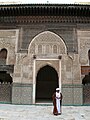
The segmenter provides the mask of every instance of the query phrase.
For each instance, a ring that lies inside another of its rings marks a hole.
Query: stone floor
[[[62,106],[62,115],[56,116],[55,117],[52,113],[53,106],[51,105],[20,105],[4,104],[0,104],[0,120],[90,120],[90,106]]]

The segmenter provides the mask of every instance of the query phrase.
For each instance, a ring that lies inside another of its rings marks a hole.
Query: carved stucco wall
[[[6,63],[7,65],[11,64],[15,64],[15,58],[16,60],[15,56],[16,58],[17,44],[16,45],[18,38],[18,30],[0,30],[0,50],[4,48],[7,49],[7,59]]]
[[[12,95],[12,101],[16,103],[18,102],[27,103],[26,99],[31,100],[27,102],[30,103],[32,103],[32,94],[35,94],[32,92],[33,80],[33,74],[34,68],[35,70],[35,76],[37,76],[38,71],[43,67],[46,65],[50,65],[52,67],[57,71],[59,77],[59,61],[58,56],[62,55],[61,64],[61,82],[62,86],[64,85],[68,85],[81,84],[80,77],[80,58],[79,56],[80,52],[79,50],[79,54],[71,53],[67,53],[67,50],[66,45],[60,37],[56,34],[52,32],[48,31],[43,32],[39,34],[34,37],[29,45],[28,52],[18,52],[18,40],[19,40],[18,36],[17,31],[8,31],[8,30],[3,33],[2,33],[0,38],[1,40],[0,49],[5,48],[8,50],[7,64],[14,64],[13,83],[20,83],[18,84],[12,84],[17,86],[13,86]],[[66,93],[66,97],[65,99],[67,102],[67,94],[72,94],[72,92],[70,93],[66,90],[70,88],[63,87],[64,97]],[[34,67],[33,65],[34,61],[33,55],[36,55],[36,61],[35,68]],[[78,36],[78,40],[80,39],[81,41],[79,34]],[[17,85],[19,85],[24,85],[24,87],[22,86],[21,87]],[[27,99],[25,96],[25,95],[29,97]],[[82,40],[80,43],[81,46],[82,42]],[[53,59],[58,59],[54,61],[53,60]],[[90,47],[88,47],[87,52],[89,48]],[[41,60],[44,59],[43,61]],[[26,86],[29,85],[28,87]],[[22,101],[25,100],[24,102]],[[22,96],[21,94],[22,92]],[[70,98],[72,98],[71,96]],[[45,60],[46,59],[48,60]],[[18,101],[17,100],[18,98]],[[20,100],[21,98],[21,101]]]
[[[31,42],[28,49],[28,54],[26,53],[18,53],[16,57],[15,73],[14,76],[14,82],[31,83],[33,82],[33,55],[36,55],[38,59],[39,58],[42,58],[40,59],[47,58],[51,59],[55,58],[58,59],[58,56],[64,54],[62,55],[66,54],[67,51],[66,46],[62,39],[57,35],[56,34],[49,31],[44,31],[46,32],[43,32],[37,35]],[[40,61],[36,63],[36,74],[38,70],[45,65],[49,64],[47,63],[49,62],[44,61],[40,63],[39,63]],[[51,63],[53,68],[54,67],[58,73],[58,62],[57,62],[54,64],[52,64],[54,63],[49,61],[50,65]]]
[[[14,82],[32,83],[33,79],[32,77],[33,75],[33,57],[34,53],[38,58],[49,58],[53,59],[54,58],[58,58],[59,55],[62,55],[62,61],[61,59],[62,65],[62,83],[71,83],[73,80],[74,82],[75,83],[80,83],[80,65],[88,65],[88,51],[90,48],[90,31],[82,31],[78,30],[77,32],[78,46],[78,54],[71,53],[67,54],[67,49],[65,44],[61,38],[59,36],[52,32],[48,31],[43,32],[37,35],[31,42],[28,49],[28,53],[17,53],[18,41],[18,30],[0,30],[0,49],[5,48],[7,49],[8,53],[7,60],[6,64],[13,64],[15,65],[14,69],[14,73],[13,78],[14,76]],[[38,71],[43,66],[48,64],[49,63],[45,61],[44,61],[41,63],[38,62],[36,65],[36,71]],[[58,74],[58,62],[54,63],[50,61],[49,62],[51,65],[51,66],[55,68]],[[78,64],[78,68],[77,66]],[[36,73],[37,75],[37,72]]]
[[[40,55],[45,54],[49,54],[47,55],[51,54],[55,54],[53,53],[58,54],[65,54],[67,52],[65,43],[63,41],[59,36],[54,33],[49,31],[44,31],[46,32],[43,32],[37,35],[32,41],[29,46],[28,53],[29,54],[33,53],[34,54],[42,54]]]
[[[36,55],[36,59],[51,59],[47,61],[46,60],[40,61],[36,61],[36,72],[35,77],[37,74],[37,73],[43,66],[48,65],[50,64],[57,72],[58,73],[59,73],[59,69],[58,64],[59,66],[59,60],[57,61],[52,61],[52,59],[58,59],[59,54],[60,55],[62,56],[61,63],[61,68],[62,84],[71,84],[75,83],[77,84],[81,82],[80,79],[80,71],[79,56],[78,54],[70,53],[67,54],[67,49],[65,44],[61,38],[57,35],[55,33],[48,31],[46,31],[39,34],[35,37],[32,40],[30,44],[28,49],[28,53],[18,53],[16,57],[15,73],[14,76],[14,82],[25,83],[33,83],[33,55]]]
[[[90,48],[90,31],[88,30],[77,30],[78,44],[79,51],[77,52],[79,52],[79,56],[80,64],[83,65],[89,65],[88,54],[88,52]]]

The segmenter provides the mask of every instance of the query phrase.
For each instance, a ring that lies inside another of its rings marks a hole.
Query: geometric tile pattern
[[[84,104],[90,104],[90,83],[89,85],[85,85],[83,88],[83,100]]]
[[[11,102],[11,97],[12,89],[12,85],[10,84],[0,84],[0,102],[12,103]]]

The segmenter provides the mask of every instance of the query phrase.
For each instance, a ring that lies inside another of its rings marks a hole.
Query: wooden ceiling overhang
[[[41,22],[66,22],[66,23],[68,22],[79,23],[77,22],[82,23],[90,23],[90,5],[71,4],[15,4],[17,5],[14,4],[10,5],[0,5],[0,22],[3,23],[24,23]]]

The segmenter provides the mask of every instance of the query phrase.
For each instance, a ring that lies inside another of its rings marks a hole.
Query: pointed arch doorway
[[[52,67],[48,65],[47,65],[43,67],[38,71],[36,79],[36,102],[46,102],[46,103],[51,101],[52,99],[52,95],[56,88],[57,87],[59,87],[58,82],[58,75],[56,70]]]

